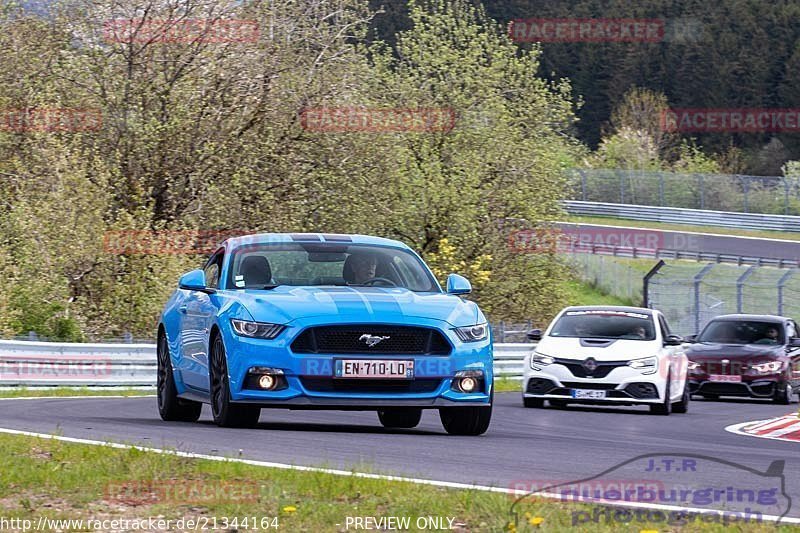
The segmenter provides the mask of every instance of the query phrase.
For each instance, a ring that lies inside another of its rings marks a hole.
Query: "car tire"
[[[773,402],[777,404],[784,405],[788,405],[791,401],[791,393],[788,384],[784,384],[784,386],[777,385],[775,391],[773,395]]]
[[[568,402],[565,400],[548,400],[550,405],[553,407],[560,408],[564,408],[568,406]]]
[[[398,408],[396,409],[379,410],[377,413],[380,421],[383,426],[387,428],[399,428],[408,429],[416,427],[420,422],[422,414],[422,409],[416,408]]]
[[[650,413],[657,415],[667,416],[671,413],[672,407],[672,403],[670,399],[671,391],[670,383],[671,381],[671,376],[668,376],[666,385],[665,394],[665,400],[658,404],[654,404],[650,405]]]
[[[683,394],[681,400],[672,404],[672,411],[676,413],[683,414],[687,413],[689,409],[690,397],[689,389],[688,384],[685,384]]]
[[[523,403],[524,407],[529,408],[540,408],[544,407],[544,401],[543,399],[523,397]]]
[[[260,414],[260,407],[237,405],[230,401],[230,388],[224,344],[220,335],[215,335],[211,343],[210,372],[210,384],[211,392],[210,396],[212,415],[215,423],[221,427],[252,427],[257,424]]]
[[[441,422],[446,432],[452,435],[475,436],[481,435],[487,431],[490,424],[492,414],[493,392],[488,406],[464,407],[451,407],[439,409]]]
[[[164,421],[177,421],[194,422],[199,419],[202,408],[202,403],[178,398],[169,352],[168,342],[165,334],[160,332],[157,343],[157,403],[160,416]]]

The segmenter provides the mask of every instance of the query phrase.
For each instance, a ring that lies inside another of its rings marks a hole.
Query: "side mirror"
[[[789,339],[789,346],[793,348],[797,348],[800,347],[800,338],[796,337],[794,337]]]
[[[683,344],[684,340],[680,335],[670,334],[665,338],[664,343],[665,346],[679,346]]]
[[[204,271],[200,269],[197,269],[184,274],[179,278],[179,289],[201,291],[206,292],[207,290]]]
[[[529,340],[536,341],[540,341],[542,337],[542,333],[541,329],[536,328],[538,329],[532,329],[528,331],[526,335]]]
[[[690,335],[685,337],[684,340],[685,342],[690,343],[695,343],[697,338],[697,337],[696,333],[695,335]]]
[[[457,274],[450,274],[447,279],[446,292],[453,295],[466,294],[470,293],[472,289],[470,282],[465,278]]]

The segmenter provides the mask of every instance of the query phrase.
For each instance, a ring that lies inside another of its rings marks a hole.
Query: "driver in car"
[[[755,342],[757,344],[779,344],[779,330],[775,327],[769,327],[766,331],[764,337]]]
[[[371,254],[356,253],[349,256],[346,261],[345,278],[348,284],[357,285],[363,284],[368,281],[376,278],[377,259]],[[348,276],[347,270],[350,271]]]

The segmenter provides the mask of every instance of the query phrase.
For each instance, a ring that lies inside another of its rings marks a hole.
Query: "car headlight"
[[[546,366],[551,364],[555,362],[555,358],[541,353],[536,351],[534,351],[531,356],[530,361],[530,365],[532,369],[538,370],[540,366]]]
[[[646,358],[636,359],[628,362],[628,366],[635,369],[640,370],[642,374],[652,374],[656,372],[658,368],[658,361],[657,357],[648,357]]]
[[[235,319],[231,319],[231,324],[234,330],[238,335],[251,338],[274,339],[286,326],[269,323],[262,323]]]
[[[455,332],[461,341],[466,342],[474,342],[483,340],[488,337],[489,329],[487,323],[477,324],[478,325],[456,328],[455,327]]]
[[[751,369],[757,372],[765,374],[774,373],[779,372],[783,370],[784,363],[781,361],[772,361],[768,362],[751,365]]]

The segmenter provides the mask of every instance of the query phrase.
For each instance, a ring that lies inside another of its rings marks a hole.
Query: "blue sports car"
[[[412,428],[420,422],[422,409],[438,409],[445,431],[456,435],[479,435],[487,431],[491,418],[493,387],[491,331],[478,305],[459,297],[472,291],[467,279],[451,273],[444,292],[422,259],[407,246],[394,240],[356,235],[304,234],[264,234],[227,239],[202,268],[185,274],[164,308],[157,332],[158,372],[158,409],[163,420],[197,421],[203,403],[210,404],[214,420],[221,427],[249,427],[257,424],[261,408],[375,410],[383,427]]]

